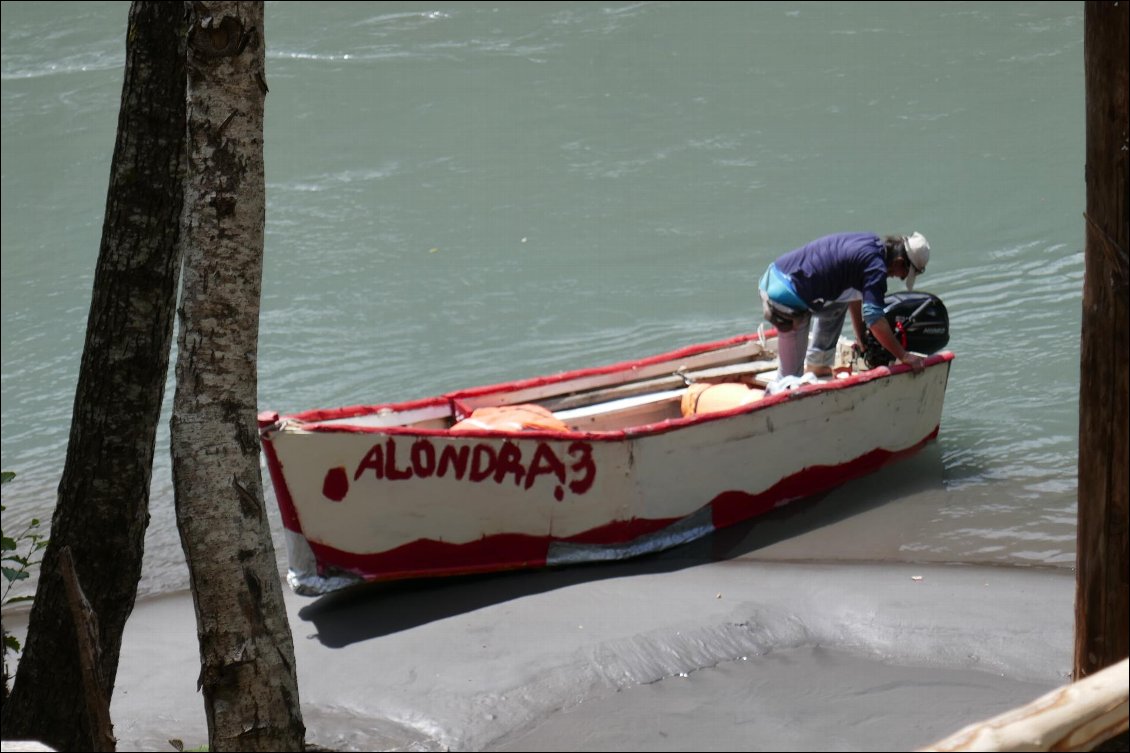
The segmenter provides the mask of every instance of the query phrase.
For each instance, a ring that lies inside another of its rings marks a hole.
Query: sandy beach
[[[905,750],[931,744],[977,721],[1030,702],[1070,679],[1075,578],[1068,569],[883,561],[879,554],[893,530],[878,521],[905,521],[887,505],[844,510],[825,499],[658,555],[620,563],[453,579],[374,584],[320,597],[286,596],[294,641],[308,742],[341,750]],[[168,751],[173,737],[194,748],[208,740],[201,696],[196,690],[198,658],[191,596],[182,592],[139,602],[127,627],[112,710],[120,750]]]
[[[741,560],[679,567],[677,561],[366,588],[315,600],[287,594],[309,742],[346,750],[908,750],[937,741],[969,723],[1029,702],[1066,680],[1070,667],[1072,578],[1066,573],[990,568],[756,563]],[[169,737],[194,747],[207,741],[201,697],[194,686],[198,668],[193,611],[188,594],[142,602],[129,623],[112,712],[122,750],[169,750]]]

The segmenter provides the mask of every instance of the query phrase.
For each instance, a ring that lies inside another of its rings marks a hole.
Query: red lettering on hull
[[[487,442],[451,444],[446,442],[438,451],[431,438],[421,436],[412,443],[406,455],[398,459],[396,438],[390,437],[371,446],[357,464],[352,475],[355,483],[368,473],[377,480],[393,482],[417,478],[446,478],[474,483],[493,482],[500,485],[508,481],[520,489],[531,490],[544,475],[554,482],[553,495],[558,502],[564,499],[566,490],[575,495],[583,495],[591,489],[595,481],[597,471],[591,445],[581,442],[572,442],[561,457],[553,444],[538,441],[530,458],[523,457],[522,447],[512,442],[505,442],[500,449]],[[339,503],[347,496],[351,484],[346,468],[339,466],[327,470],[323,483],[323,496]]]

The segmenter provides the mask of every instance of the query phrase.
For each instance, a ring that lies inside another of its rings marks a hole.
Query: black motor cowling
[[[895,336],[906,350],[924,355],[930,355],[944,348],[949,343],[949,320],[947,308],[938,297],[926,292],[903,291],[886,295],[884,314]],[[863,357],[869,368],[888,365],[895,359],[881,344],[869,330],[865,334],[863,346]]]

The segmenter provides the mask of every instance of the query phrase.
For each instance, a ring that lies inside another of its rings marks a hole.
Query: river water
[[[842,516],[827,538],[839,545],[787,556],[1071,567],[1074,561],[1080,316],[1083,271],[1084,145],[1082,6],[1080,2],[267,3],[267,224],[259,364],[261,408],[289,411],[422,397],[457,388],[612,362],[754,330],[760,322],[757,278],[774,256],[828,232],[925,233],[934,253],[918,287],[941,296],[950,310],[954,360],[939,437],[924,452],[817,502],[862,514]],[[5,532],[35,516],[49,521],[63,464],[100,235],[121,87],[128,2],[2,3],[2,465],[19,476],[4,488]],[[171,375],[156,458],[142,595],[182,590],[188,580],[175,526],[168,442]],[[277,509],[268,483],[268,507],[278,530]]]

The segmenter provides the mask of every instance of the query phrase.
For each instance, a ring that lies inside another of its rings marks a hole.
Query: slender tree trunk
[[[1084,5],[1084,43],[1086,111],[1086,154],[1085,275],[1083,297],[1080,397],[1078,519],[1074,675],[1078,680],[1125,658],[1128,652],[1128,610],[1130,606],[1128,575],[1128,495],[1130,491],[1128,452],[1130,361],[1128,357],[1128,246],[1130,226],[1128,183],[1130,136],[1130,42],[1130,16],[1126,3],[1091,1]]]
[[[67,547],[73,552],[76,574],[100,623],[99,652],[106,699],[112,695],[125,623],[133,608],[141,570],[155,438],[167,373],[179,270],[179,220],[182,210],[185,105],[184,10],[180,3],[136,2],[130,7],[122,98],[101,241],[66,459],[26,639],[12,694],[3,711],[3,737],[40,739],[60,750],[92,750],[92,728],[85,710],[76,635],[59,569],[60,552]]]
[[[173,470],[178,526],[190,570],[202,664],[200,680],[204,695],[210,750],[302,750],[305,730],[301,718],[292,640],[263,497],[257,418],[257,348],[265,215],[263,150],[264,82],[263,2],[194,2],[188,46],[188,129],[189,177],[183,226],[185,259],[172,432]]]

